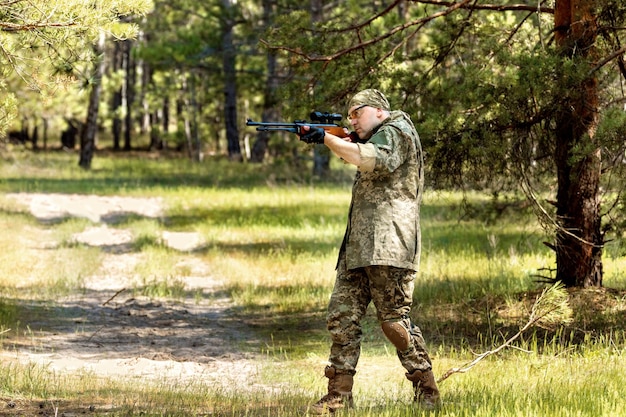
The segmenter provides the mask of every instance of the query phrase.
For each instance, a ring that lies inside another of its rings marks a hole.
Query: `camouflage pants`
[[[395,321],[408,330],[411,340],[410,346],[404,351],[397,351],[401,364],[408,372],[431,369],[431,363],[420,328],[411,323],[409,316],[411,308],[415,275],[415,271],[387,266],[371,266],[347,271],[345,260],[339,259],[336,281],[328,307],[327,325],[332,341],[329,363],[339,372],[354,374],[359,359],[362,336],[361,322],[371,301],[376,308],[379,323],[387,321]]]

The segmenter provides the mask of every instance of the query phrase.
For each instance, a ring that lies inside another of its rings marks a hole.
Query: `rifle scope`
[[[310,115],[311,121],[320,123],[329,124],[338,121],[342,119],[342,114],[316,111],[312,111]]]

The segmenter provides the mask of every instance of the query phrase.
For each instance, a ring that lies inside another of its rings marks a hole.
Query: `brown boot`
[[[424,371],[416,370],[411,373],[407,373],[406,376],[413,384],[414,390],[414,401],[418,402],[423,409],[433,409],[437,407],[441,404],[440,395],[433,372],[432,370]]]
[[[328,387],[328,394],[324,395],[318,402],[310,406],[309,411],[313,414],[321,415],[326,414],[331,414],[340,409],[353,408],[352,386],[353,387],[353,374],[338,374],[333,366],[327,366],[325,369],[325,376],[329,378]]]

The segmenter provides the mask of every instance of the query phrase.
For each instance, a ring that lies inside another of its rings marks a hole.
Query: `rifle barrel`
[[[296,122],[259,122],[248,119],[246,123],[246,125],[251,126],[259,126],[278,127],[291,127],[296,126]]]
[[[247,126],[256,126],[279,127],[287,127],[308,126],[325,128],[326,127],[342,127],[338,125],[331,123],[316,123],[303,120],[300,120],[292,122],[261,122],[255,121],[248,119],[246,123]]]
[[[284,131],[294,133],[299,133],[299,130],[297,126],[259,126],[255,129],[258,131]]]

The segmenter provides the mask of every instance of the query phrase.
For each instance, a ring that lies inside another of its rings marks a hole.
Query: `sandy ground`
[[[63,372],[89,371],[101,376],[178,381],[201,379],[207,382],[230,377],[247,380],[247,386],[253,385],[258,370],[252,355],[241,353],[242,343],[254,343],[252,331],[230,313],[231,301],[223,292],[219,280],[211,275],[209,266],[190,251],[204,243],[198,234],[164,232],[162,238],[164,243],[184,254],[183,259],[188,276],[172,277],[184,282],[188,295],[187,299],[175,301],[158,301],[132,297],[133,269],[142,255],[127,250],[133,238],[130,231],[113,226],[120,217],[131,215],[162,217],[163,202],[157,198],[108,197],[54,194],[14,194],[10,196],[26,206],[42,223],[58,221],[71,216],[89,218],[93,223],[72,238],[84,244],[100,247],[104,253],[104,261],[96,275],[86,278],[84,291],[48,306],[49,314],[28,325],[32,332],[28,337],[6,338],[0,353],[0,359],[45,364],[52,370]],[[50,241],[29,242],[31,247],[50,247]],[[33,306],[33,311],[41,311],[41,306]],[[197,296],[199,290],[202,294],[200,302]]]

